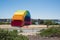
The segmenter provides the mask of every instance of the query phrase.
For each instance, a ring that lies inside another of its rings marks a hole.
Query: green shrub
[[[19,36],[17,30],[9,31],[1,29],[0,30],[0,40],[29,40],[26,36],[20,35]]]
[[[0,22],[0,25],[7,24],[11,24],[8,22]]]
[[[46,29],[42,31],[41,31],[40,35],[42,36],[49,37],[60,37],[60,27],[52,27],[47,29]]]

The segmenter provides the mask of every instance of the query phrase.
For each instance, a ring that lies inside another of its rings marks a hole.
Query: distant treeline
[[[59,25],[60,23],[60,21],[58,20],[47,20],[49,19],[45,20],[41,20],[40,19],[36,20],[32,20],[32,24],[34,24],[41,25],[39,24],[44,25],[48,25],[46,24],[53,25]]]
[[[11,24],[8,22],[0,22],[0,25],[7,24]]]
[[[51,18],[51,20],[47,19],[31,19],[31,23],[34,25],[41,25],[41,24],[45,25],[49,24],[50,25],[59,25],[60,24],[60,20],[55,20],[57,19],[52,20]],[[0,19],[0,24],[10,24],[11,23],[11,19]]]

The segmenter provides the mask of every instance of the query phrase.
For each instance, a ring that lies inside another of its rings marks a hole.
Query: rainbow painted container
[[[30,11],[24,10],[17,10],[14,14],[12,18],[11,25],[12,26],[16,26],[21,27],[25,25],[30,25],[31,23],[31,16],[29,12]]]

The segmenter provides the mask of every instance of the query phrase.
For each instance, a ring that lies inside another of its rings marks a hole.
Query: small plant
[[[60,27],[53,27],[46,29],[42,31],[41,31],[40,35],[46,37],[60,37]]]
[[[0,40],[29,40],[26,36],[22,35],[18,35],[18,34],[17,30],[10,31],[6,30],[0,29]]]

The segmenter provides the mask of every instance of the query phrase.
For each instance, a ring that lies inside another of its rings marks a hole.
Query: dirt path
[[[30,35],[29,37],[28,35],[29,40],[60,40],[60,38],[55,38],[57,37],[53,38],[43,38],[39,36],[34,36]]]

